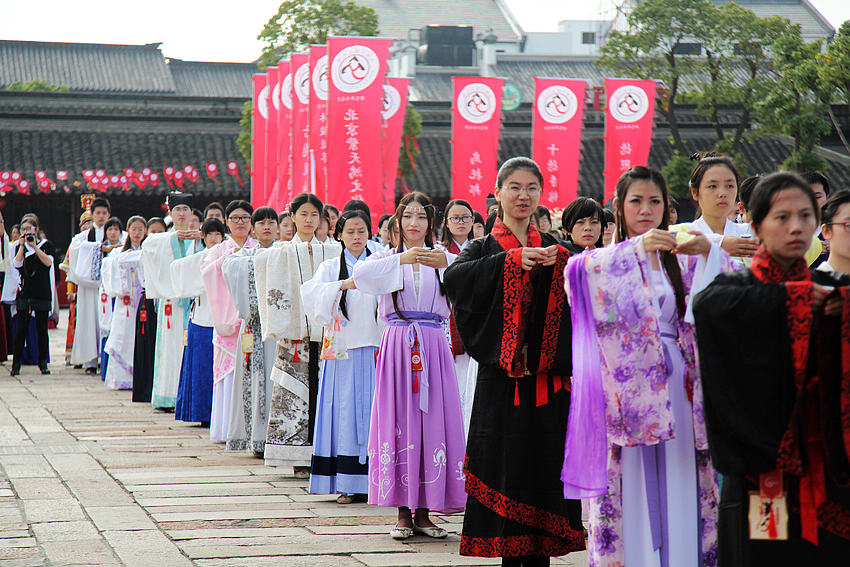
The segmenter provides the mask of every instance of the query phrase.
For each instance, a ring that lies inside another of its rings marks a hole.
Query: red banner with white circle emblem
[[[578,175],[585,90],[586,86],[585,81],[549,78],[535,78],[535,93],[533,117],[532,157],[540,167],[544,177],[543,190],[539,203],[549,208],[561,208],[566,206],[578,196]]]
[[[383,88],[382,116],[383,120],[383,157],[384,185],[383,189],[384,213],[392,213],[394,209],[395,195],[395,184],[398,174],[398,167],[400,150],[407,103],[409,78],[387,78]]]
[[[606,79],[605,168],[604,172],[605,184],[605,201],[614,196],[618,179],[626,171],[636,165],[647,165],[652,137],[656,82],[652,80]]]
[[[271,194],[266,198],[266,205],[274,208],[279,211],[284,210],[291,199],[291,122],[292,96],[292,77],[290,71],[290,60],[278,62],[277,68],[278,72],[278,82],[272,93],[272,97],[276,98],[278,102],[277,108],[278,112],[277,129],[277,146],[276,151],[277,155],[276,178]]]
[[[295,53],[290,56],[293,86],[293,93],[292,100],[293,104],[292,115],[292,188],[293,196],[305,192],[310,192],[309,129],[309,108],[310,88],[309,53]]]
[[[328,87],[328,68],[327,47],[323,45],[314,45],[309,47],[310,91],[309,113],[310,127],[310,158],[312,170],[312,192],[320,197],[323,201],[327,201],[327,109]]]
[[[278,174],[278,165],[279,111],[280,107],[279,90],[279,72],[277,66],[270,66],[266,68],[268,87],[269,91],[268,116],[266,123],[266,168],[264,176],[264,195],[263,204],[267,203],[275,190]]]
[[[486,195],[492,192],[495,186],[498,164],[498,150],[503,80],[499,78],[477,77],[453,77],[452,142],[452,199],[465,199],[478,211],[485,212]]]
[[[269,96],[266,74],[254,74],[253,79],[253,104],[251,145],[252,149],[251,170],[251,196],[252,206],[257,207],[262,206],[265,202],[264,179],[266,159],[266,138],[265,133],[269,106],[268,102]],[[173,167],[170,173],[167,167],[164,172],[166,180],[170,185],[173,178]]]
[[[386,38],[339,37],[327,39],[330,76],[328,93],[328,202],[341,207],[350,199],[359,199],[369,204],[374,227],[377,217],[383,209],[383,169],[381,156],[382,104],[384,79],[391,40]]]

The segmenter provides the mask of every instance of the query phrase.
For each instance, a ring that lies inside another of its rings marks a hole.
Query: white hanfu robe
[[[132,389],[137,310],[143,291],[143,282],[139,280],[139,267],[142,252],[140,248],[123,251],[117,250],[109,255],[111,265],[108,278],[104,277],[104,286],[115,298],[112,321],[107,341],[104,349],[109,358],[104,385],[112,389]]]
[[[69,247],[69,279],[77,285],[75,331],[71,359],[73,365],[82,364],[89,368],[96,367],[100,356],[100,325],[99,321],[100,297],[99,291],[102,259],[101,246],[104,234],[104,227],[91,226],[91,228],[78,234],[73,238]]]
[[[277,350],[271,375],[274,386],[265,451],[266,465],[277,466],[309,467],[312,459],[312,441],[311,417],[315,418],[315,402],[318,391],[318,358],[322,336],[322,326],[308,320],[304,311],[301,298],[301,285],[312,277],[319,265],[326,260],[341,255],[341,246],[335,240],[324,245],[314,238],[310,243],[304,242],[296,234],[291,241],[282,244],[255,258],[255,270],[260,320],[264,339],[278,339]]]
[[[155,352],[153,389],[151,402],[154,408],[163,409],[171,409],[175,407],[180,375],[184,342],[184,334],[187,328],[189,299],[178,299],[172,279],[170,267],[173,260],[193,254],[199,246],[198,241],[187,240],[179,241],[175,230],[169,232],[149,235],[142,244],[142,255],[145,278],[146,298],[158,300],[157,317],[157,332]]]

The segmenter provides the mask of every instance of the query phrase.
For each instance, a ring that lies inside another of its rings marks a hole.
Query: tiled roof
[[[168,65],[174,80],[177,95],[227,98],[234,97],[249,99],[252,95],[251,76],[259,71],[254,63],[223,63],[184,61],[177,59],[168,59]]]
[[[520,42],[523,33],[510,13],[499,0],[354,0],[359,5],[369,7],[377,12],[379,20],[379,36],[407,39],[409,29],[420,29],[430,24],[449,25],[473,25],[473,35],[486,34],[491,29],[501,42]]]
[[[779,16],[801,26],[801,31],[804,37],[831,37],[836,31],[829,22],[812,4],[809,0],[734,0],[743,8],[750,10],[758,17],[763,18],[774,16]],[[718,5],[732,0],[713,0]]]
[[[115,45],[37,42],[0,40],[0,89],[16,81],[26,82],[37,79],[45,80],[57,86],[67,86],[71,91],[90,92],[174,94],[175,84],[157,45]]]

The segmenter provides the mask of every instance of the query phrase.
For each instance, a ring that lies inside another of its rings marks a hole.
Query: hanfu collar
[[[794,262],[787,273],[766,250],[765,246],[761,244],[753,258],[750,269],[757,278],[763,283],[768,284],[772,284],[790,281],[811,281],[811,275],[803,258],[801,258]]]
[[[503,222],[502,219],[497,217],[491,232],[491,234],[505,250],[519,248],[523,246],[519,240]],[[538,230],[531,224],[528,225],[528,246],[533,247],[542,247],[542,238]]]

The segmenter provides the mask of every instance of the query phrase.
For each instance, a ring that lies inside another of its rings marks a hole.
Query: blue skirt
[[[184,347],[184,351],[175,410],[175,419],[190,422],[209,422],[211,417],[213,382],[213,351],[212,338],[213,328],[196,325],[190,321],[188,327],[188,346]]]
[[[38,361],[38,336],[35,321],[35,317],[30,317],[30,326],[27,333],[24,349],[22,355],[22,365],[37,365]],[[4,316],[7,317],[7,333],[10,328],[12,333],[8,334],[13,344],[17,331],[17,325],[19,318],[17,313],[12,317],[10,313],[10,307],[8,304],[4,306]],[[47,358],[47,362],[50,363],[50,356],[48,352]],[[10,347],[9,351],[10,353],[14,350]]]
[[[101,339],[101,345],[100,349],[101,355],[101,377],[102,381],[105,381],[105,376],[106,376],[109,357],[105,350],[105,345],[109,337],[105,337]]]
[[[309,492],[316,494],[368,494],[368,471],[367,454],[371,408],[375,386],[375,357],[376,347],[364,347],[349,350],[347,360],[324,361],[320,379],[318,396]]]

